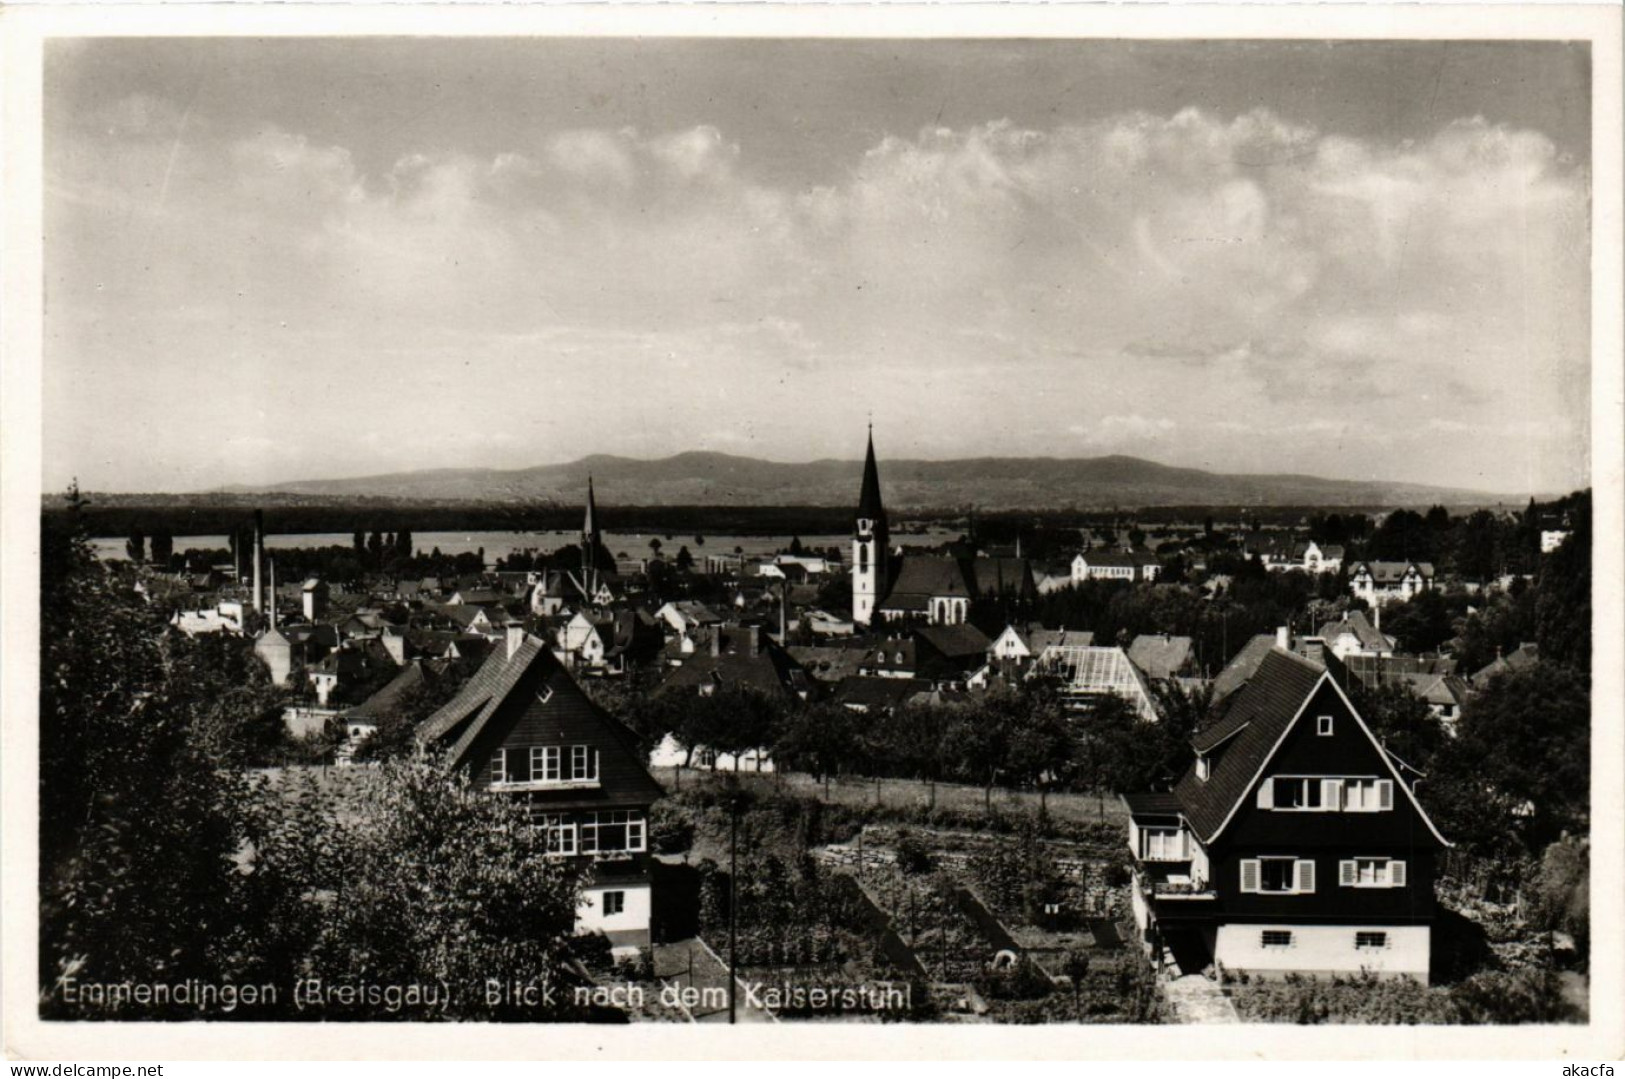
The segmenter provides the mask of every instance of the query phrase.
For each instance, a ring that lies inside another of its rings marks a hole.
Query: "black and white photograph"
[[[1616,1058],[1620,1044],[1619,376],[1617,258],[1619,133],[1598,144],[1599,109],[1618,123],[1618,8],[1512,22],[1504,34],[1425,31],[1292,32],[1189,33],[1167,9],[1141,33],[1096,32],[1076,13],[1050,34],[883,20],[837,35],[808,22],[653,24],[571,32],[298,31],[51,33],[37,41],[36,331],[7,336],[7,546],[7,811],[7,1020],[107,1047],[126,1023],[157,1039],[199,1029],[216,1047],[267,1023],[373,1046],[452,1022],[546,1052],[550,1029],[770,1045],[820,1032],[821,1055],[899,1037],[929,1056],[986,1027],[1086,1056],[1095,1030],[1151,1055],[1188,1036],[1260,1054],[1313,1027],[1325,1056],[1417,1053],[1378,1028],[1430,1028],[1465,1057],[1475,1028],[1519,1028]]]

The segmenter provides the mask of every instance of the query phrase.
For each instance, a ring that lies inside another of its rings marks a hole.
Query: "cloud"
[[[1193,108],[1034,131],[1005,121],[879,137],[831,184],[766,181],[751,148],[708,123],[664,131],[593,127],[539,133],[533,144],[484,152],[405,145],[387,167],[364,169],[349,148],[269,126],[239,131],[156,98],[132,98],[72,126],[51,150],[52,192],[64,223],[53,239],[55,310],[75,313],[60,339],[86,351],[63,385],[111,368],[118,341],[144,340],[160,367],[167,351],[286,356],[287,367],[323,383],[348,353],[390,356],[396,392],[432,412],[461,384],[451,371],[491,369],[539,401],[560,396],[559,358],[586,359],[597,382],[632,397],[659,386],[668,407],[744,408],[751,387],[786,387],[784,422],[752,431],[766,452],[792,458],[885,397],[921,451],[1044,452],[1038,431],[1078,431],[1101,447],[1150,445],[1202,455],[1250,452],[1257,439],[1214,418],[1263,430],[1302,427],[1304,406],[1343,405],[1380,442],[1442,418],[1462,446],[1419,467],[1466,474],[1491,446],[1479,434],[1532,412],[1584,449],[1589,178],[1540,135],[1465,118],[1418,142],[1386,143],[1320,132],[1263,110],[1227,118]],[[1348,462],[1312,447],[1293,466],[1335,473]],[[1392,457],[1384,471],[1417,479],[1413,457]],[[196,312],[223,312],[212,338]],[[163,226],[115,227],[162,213]]]

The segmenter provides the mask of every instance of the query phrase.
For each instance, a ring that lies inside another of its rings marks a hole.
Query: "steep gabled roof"
[[[881,606],[885,608],[895,607],[894,601],[906,596],[919,597],[970,597],[970,590],[959,562],[951,557],[922,555],[904,558],[898,572],[897,578],[891,589],[891,594]]]
[[[1219,701],[1241,689],[1254,674],[1265,657],[1275,645],[1275,636],[1271,634],[1261,634],[1253,636],[1218,674],[1213,683],[1214,701]]]
[[[1172,636],[1165,634],[1143,634],[1136,637],[1129,646],[1128,657],[1147,676],[1154,679],[1174,678],[1190,659],[1193,646],[1193,640],[1187,636]]]
[[[1288,651],[1273,647],[1263,658],[1255,674],[1235,696],[1223,717],[1192,740],[1197,752],[1204,752],[1234,737],[1205,782],[1197,779],[1193,770],[1184,775],[1175,788],[1188,818],[1204,843],[1214,838],[1314,689],[1327,674],[1324,668]]]
[[[1351,610],[1340,621],[1327,623],[1319,630],[1319,636],[1329,643],[1346,633],[1354,636],[1363,648],[1375,651],[1391,651],[1395,644],[1372,624],[1365,612],[1360,610]]]
[[[926,642],[944,656],[952,658],[983,655],[991,645],[989,638],[974,626],[967,624],[927,626],[915,630],[915,635]]]

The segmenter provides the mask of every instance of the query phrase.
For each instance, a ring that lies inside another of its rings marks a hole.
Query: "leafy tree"
[[[1535,885],[1535,921],[1545,929],[1567,932],[1573,936],[1579,955],[1588,954],[1590,880],[1589,841],[1584,838],[1569,836],[1549,846],[1543,855]]]
[[[247,926],[242,941],[267,978],[299,970],[326,983],[363,982],[382,985],[443,984],[451,990],[449,1006],[406,1007],[384,1014],[377,1004],[331,1005],[322,1014],[329,1019],[559,1020],[582,1017],[567,990],[570,938],[580,894],[579,871],[568,862],[549,858],[521,803],[490,796],[471,786],[465,772],[447,770],[434,760],[387,762],[366,785],[327,789],[311,778],[261,788],[246,819],[255,868],[244,886],[244,902],[262,915]],[[515,982],[554,986],[553,1001],[487,1005],[485,985]]]
[[[649,542],[648,546],[654,559],[659,559],[663,545],[659,537],[652,537]]]
[[[684,545],[680,547],[675,559],[675,564],[677,569],[684,572],[692,570],[694,563],[694,559],[687,546]]]
[[[1438,651],[1439,647],[1453,636],[1453,622],[1444,594],[1436,589],[1429,589],[1414,596],[1407,602],[1389,607],[1385,611],[1383,631],[1395,638],[1403,651],[1419,654]]]
[[[1588,674],[1543,660],[1524,669],[1497,674],[1469,702],[1458,725],[1458,737],[1446,741],[1435,757],[1428,779],[1420,788],[1442,830],[1453,840],[1482,855],[1533,854],[1566,832],[1580,833],[1588,830],[1590,761],[1590,687]]]
[[[167,569],[171,566],[174,556],[174,543],[172,531],[166,526],[160,526],[154,530],[150,538],[150,556],[151,564],[162,569]]]
[[[1560,546],[1543,560],[1538,580],[1539,596],[1535,603],[1536,631],[1542,660],[1562,664],[1578,670],[1589,670],[1591,659],[1591,592],[1592,530],[1589,494],[1575,497],[1569,512],[1573,532]]]

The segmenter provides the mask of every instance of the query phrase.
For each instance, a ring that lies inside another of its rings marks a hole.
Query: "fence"
[[[649,769],[668,791],[717,781],[718,775],[734,775],[745,789],[818,798],[826,803],[923,811],[936,810],[972,815],[993,813],[1033,815],[1043,808],[1052,819],[1075,823],[1107,821],[1127,826],[1126,810],[1118,796],[1111,793],[1050,792],[890,778],[832,777],[822,780],[803,773],[715,772],[711,770],[665,766]]]

